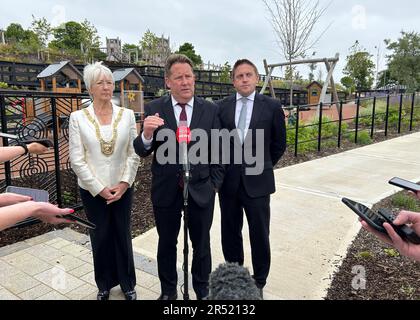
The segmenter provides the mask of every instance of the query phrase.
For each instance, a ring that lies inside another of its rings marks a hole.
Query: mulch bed
[[[419,264],[400,256],[392,257],[383,250],[388,247],[383,244],[373,236],[362,229],[349,249],[341,267],[334,277],[326,299],[420,299],[420,271]],[[142,159],[134,194],[132,221],[132,238],[145,232],[154,226],[154,222],[150,197],[151,175],[150,171],[151,157],[147,159]],[[68,227],[68,225],[53,226],[44,224],[37,224],[32,226],[5,230],[0,233],[0,247],[11,244],[55,230]],[[332,148],[324,149],[320,152],[309,152],[295,157],[293,150],[287,150],[275,168],[280,168],[331,155],[341,152],[360,147],[347,141],[343,141],[341,148]],[[352,273],[354,266],[363,266],[366,273],[366,289],[354,290],[352,284],[356,275]],[[402,135],[389,132],[388,137],[380,136],[375,137],[374,143],[379,142]],[[76,224],[69,226],[75,231],[87,234],[87,229]],[[382,207],[391,207],[389,199],[386,199],[377,204]],[[369,252],[368,259],[360,252]],[[81,212],[79,216],[83,217],[85,213]]]

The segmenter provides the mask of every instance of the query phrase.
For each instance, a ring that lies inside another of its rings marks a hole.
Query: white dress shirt
[[[179,118],[182,111],[182,109],[178,104],[178,103],[172,95],[171,94],[171,99],[177,125],[179,125]],[[192,99],[186,104],[185,109],[187,114],[187,118],[188,126],[189,127],[191,122],[193,110],[194,101],[194,97],[192,97]],[[143,131],[142,135],[142,139],[145,149],[147,150],[151,148],[152,140],[153,142],[153,137],[150,139],[146,139]]]
[[[249,127],[251,120],[256,92],[254,91],[250,96],[246,97],[247,99],[247,108],[246,123],[244,133],[244,135],[242,136],[246,137]],[[238,93],[236,95],[236,100],[235,121],[235,125],[237,129],[238,127],[239,119],[243,104],[242,100],[243,96]]]
[[[135,179],[140,159],[136,154],[133,147],[133,141],[137,135],[137,130],[134,112],[129,109],[124,109],[121,120],[117,127],[117,131],[118,135],[116,140],[113,154],[109,156],[105,156],[101,151],[100,143],[96,135],[96,131],[95,127],[87,118],[83,110],[79,110],[71,113],[69,124],[69,149],[71,166],[78,178],[78,183],[80,187],[90,192],[92,196],[96,196],[106,187],[110,187],[122,182],[126,182],[131,187]],[[121,108],[113,105],[113,113],[111,127],[104,126],[100,130],[102,134],[109,135],[113,133],[109,131],[112,128],[115,121]],[[91,116],[95,119],[93,105],[91,104],[87,109]],[[108,137],[102,136],[105,141],[109,141]]]

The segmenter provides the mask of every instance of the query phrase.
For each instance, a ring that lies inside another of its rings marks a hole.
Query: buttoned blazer
[[[71,167],[78,177],[78,183],[80,187],[88,191],[94,196],[98,195],[105,187],[110,187],[122,182],[127,182],[131,187],[136,177],[139,164],[139,158],[134,151],[133,142],[137,135],[137,131],[135,118],[133,110],[128,109],[124,109],[121,120],[118,125],[117,130],[117,137],[113,154],[109,156],[104,155],[101,151],[100,143],[97,136],[95,127],[88,119],[83,110],[79,110],[71,113],[69,123],[69,150]],[[121,108],[113,104],[113,124]],[[93,103],[87,109],[91,116],[94,116]]]

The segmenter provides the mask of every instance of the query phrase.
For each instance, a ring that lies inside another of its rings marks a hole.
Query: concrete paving
[[[333,273],[341,263],[349,246],[361,227],[355,215],[341,203],[341,197],[345,196],[357,200],[369,206],[401,189],[386,182],[394,176],[420,182],[420,132],[312,161],[274,171],[278,191],[271,197],[271,227],[272,267],[264,294],[266,299],[323,299],[331,282]],[[0,248],[0,299],[45,300],[84,300],[95,299],[97,291],[94,280],[91,249],[88,237],[68,229],[53,232],[5,247]],[[156,299],[160,292],[160,285],[157,275],[156,260],[157,236],[155,228],[133,240],[137,278],[137,290],[140,299]],[[223,261],[220,242],[220,211],[216,204],[211,235],[214,268]],[[252,271],[247,227],[245,218],[244,231],[245,253],[245,266]],[[182,249],[183,239],[181,230],[178,244],[179,281],[182,285]],[[115,287],[111,292],[111,299],[125,299],[120,289]],[[190,290],[190,296],[194,300],[195,296]],[[183,293],[179,290],[179,300]]]

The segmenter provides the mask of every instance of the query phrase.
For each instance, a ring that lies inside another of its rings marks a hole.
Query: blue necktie
[[[238,125],[238,129],[240,130],[239,135],[242,144],[244,143],[245,135],[246,124],[247,112],[247,104],[248,98],[244,97],[241,98],[242,102],[242,106],[239,118]]]

